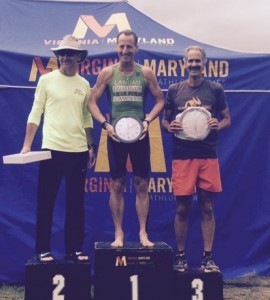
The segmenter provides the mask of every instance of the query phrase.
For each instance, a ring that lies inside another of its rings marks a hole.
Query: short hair
[[[124,30],[118,33],[117,38],[117,44],[120,36],[120,35],[125,34],[123,35],[129,36],[133,36],[134,38],[135,46],[137,46],[138,42],[138,37],[135,32],[131,31],[133,30],[125,29],[127,30]]]
[[[203,50],[205,49],[199,46],[190,46],[186,48],[184,54],[184,60],[187,61],[188,53],[191,50],[199,50],[201,52],[204,63],[206,63],[207,59],[205,50]]]

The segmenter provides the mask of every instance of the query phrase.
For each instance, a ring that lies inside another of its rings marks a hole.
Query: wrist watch
[[[119,140],[124,143],[132,143],[139,140],[142,134],[143,130],[143,125],[141,120],[136,117],[132,116],[119,116],[113,123],[114,130]]]

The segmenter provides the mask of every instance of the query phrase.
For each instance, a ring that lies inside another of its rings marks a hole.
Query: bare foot
[[[140,242],[143,247],[153,247],[154,245],[155,244],[151,242],[148,238],[148,236],[146,232],[144,233],[140,233]]]
[[[124,243],[123,240],[124,242],[124,237],[123,233],[119,234],[115,234],[115,241],[112,243],[111,244],[112,247],[123,247]]]

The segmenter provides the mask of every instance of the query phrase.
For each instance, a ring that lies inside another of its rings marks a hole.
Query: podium
[[[25,264],[26,272],[25,295],[25,300],[91,300],[91,269],[90,262],[76,263],[63,260],[57,260],[51,263],[44,263],[38,262],[34,259],[29,259]]]
[[[100,242],[95,242],[95,262],[94,266],[95,272],[95,277],[94,300],[108,300],[112,299],[123,300],[172,300],[172,281],[173,249],[163,242],[155,243],[155,247],[143,247],[138,243],[133,242],[125,243],[124,247],[118,248],[112,248],[110,243]]]
[[[204,300],[223,300],[223,277],[222,273],[216,272],[206,273],[202,272],[197,269],[190,269],[184,272],[180,272],[176,270],[173,271],[173,300],[193,300],[197,299]]]

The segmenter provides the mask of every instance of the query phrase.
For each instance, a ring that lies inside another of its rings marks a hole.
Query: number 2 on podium
[[[52,300],[64,300],[65,295],[59,295],[65,286],[65,280],[64,276],[60,275],[55,275],[53,278],[53,285],[56,285],[55,289],[53,291],[53,295]]]

